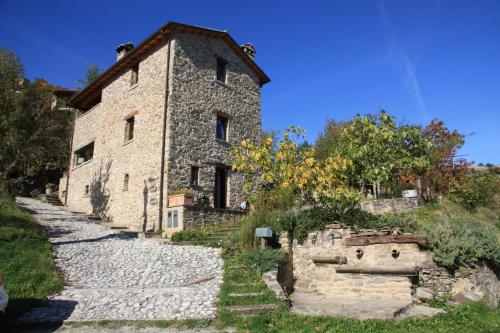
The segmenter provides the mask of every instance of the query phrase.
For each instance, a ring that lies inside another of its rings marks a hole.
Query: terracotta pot
[[[45,190],[45,194],[48,195],[52,195],[53,191],[53,188],[49,187],[46,187]]]
[[[168,206],[170,207],[183,206],[192,206],[193,204],[193,195],[189,194],[180,194],[176,195],[173,195],[168,197]]]

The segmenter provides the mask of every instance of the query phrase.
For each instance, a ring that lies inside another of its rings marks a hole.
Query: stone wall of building
[[[131,69],[126,70],[121,73],[103,89],[101,103],[76,119],[73,145],[74,151],[90,142],[94,141],[94,154],[92,160],[78,166],[72,165],[70,171],[70,181],[68,193],[68,207],[98,215],[119,225],[136,229],[153,229],[158,224],[159,202],[159,185],[161,154],[162,124],[166,87],[167,42],[164,43],[153,49],[139,63],[138,83],[131,86]],[[126,117],[135,114],[134,135],[133,140],[125,142]],[[125,174],[129,174],[128,189],[124,187]],[[89,195],[85,195],[85,189],[87,185],[91,186]]]
[[[246,212],[240,210],[218,209],[210,207],[188,206],[179,206],[177,207],[170,207],[166,208],[166,216],[164,227],[167,236],[171,237],[173,233],[186,229],[198,228],[206,226],[228,223],[234,222],[247,214]],[[174,211],[177,219],[176,223],[168,223],[169,215],[173,216]]]
[[[404,212],[418,208],[421,206],[418,198],[401,198],[385,199],[369,200],[360,202],[361,209],[367,212],[375,214],[380,214],[392,212],[397,212],[395,213]]]
[[[412,281],[410,276],[394,274],[341,273],[337,272],[338,267],[363,268],[395,268],[420,267],[433,258],[426,252],[421,252],[417,243],[397,243],[377,244],[361,246],[346,246],[346,239],[352,236],[350,229],[337,226],[333,226],[322,232],[315,232],[310,234],[302,245],[294,241],[293,248],[293,272],[295,281],[294,289],[299,292],[314,292],[334,296],[339,298],[388,299],[410,300],[412,296]],[[344,257],[346,261],[340,264],[313,262],[317,257]],[[280,241],[283,247],[287,247],[286,236],[281,236]],[[358,256],[356,250],[363,250],[362,256]],[[393,250],[398,252],[397,256],[392,255]]]
[[[168,190],[190,187],[191,166],[199,166],[199,186],[192,187],[196,197],[207,196],[213,206],[214,198],[215,166],[230,168],[231,162],[229,152],[232,147],[244,139],[258,140],[260,133],[261,124],[260,113],[260,85],[257,77],[226,43],[218,39],[178,32],[175,37],[175,60],[173,65],[172,96],[168,121],[169,135],[168,176]],[[229,171],[227,205],[230,208],[236,209],[245,198],[242,190],[244,178],[241,174]],[[225,115],[228,119],[228,138],[227,142],[216,139],[216,121],[217,113]],[[227,63],[226,83],[216,81],[217,58],[223,58]]]
[[[175,33],[170,45],[170,71],[168,77],[169,96],[167,96],[167,65],[168,41],[164,41],[154,48],[139,62],[138,83],[131,86],[132,71],[128,68],[116,76],[102,91],[102,98],[99,104],[76,119],[73,143],[73,152],[94,141],[93,159],[80,165],[72,164],[69,171],[68,206],[75,210],[99,216],[120,226],[141,230],[151,230],[158,227],[159,219],[161,158],[163,119],[165,112],[167,116],[167,126],[165,146],[165,179],[163,203],[166,209],[168,193],[173,189],[192,187],[196,197],[206,195],[213,206],[214,198],[215,167],[228,169],[227,207],[235,209],[246,199],[243,193],[243,176],[230,170],[231,160],[229,154],[231,147],[244,139],[258,140],[260,136],[260,86],[258,78],[224,41],[210,37],[186,33]],[[224,142],[216,139],[216,114],[222,114],[228,118],[228,141]],[[227,60],[227,82],[216,81],[216,66],[218,57]],[[135,116],[134,139],[125,143],[126,117]],[[200,167],[198,186],[190,186],[191,166]],[[128,189],[124,187],[125,175],[128,175]]]
[[[197,228],[210,225],[214,225],[233,222],[241,218],[247,214],[246,212],[239,210],[219,209],[208,207],[205,208],[201,207],[191,206],[185,208],[184,215],[184,228]]]

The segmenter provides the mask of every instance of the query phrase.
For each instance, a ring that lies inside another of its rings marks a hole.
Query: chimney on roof
[[[128,43],[122,44],[121,44],[116,48],[117,62],[121,60],[127,53],[131,51],[134,47],[133,43],[129,42]]]
[[[254,59],[255,57],[256,52],[254,47],[253,46],[251,42],[244,44],[239,47],[243,50],[244,54],[245,52],[250,58]]]

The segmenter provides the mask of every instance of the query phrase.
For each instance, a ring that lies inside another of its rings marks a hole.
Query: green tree
[[[324,130],[319,135],[315,143],[316,157],[322,159],[326,159],[327,157],[336,155],[340,154],[343,143],[342,133],[344,129],[348,124],[344,122],[337,123],[335,120],[329,119],[326,125]]]
[[[10,190],[26,181],[29,177],[42,177],[45,182],[49,176],[53,182],[66,166],[69,145],[71,112],[67,110],[63,111],[51,107],[54,99],[50,86],[46,81],[39,79],[32,83],[25,79],[21,62],[13,52],[4,49],[0,51],[0,142],[0,176],[3,182],[7,183]]]
[[[400,165],[400,160],[401,143],[395,119],[382,110],[379,114],[363,116],[357,115],[345,128],[342,133],[343,144],[341,150],[341,156],[352,161],[353,165],[351,176],[351,180],[359,186],[360,190],[364,192],[366,185],[372,184],[375,198],[379,190],[379,183],[389,179]]]
[[[103,70],[96,64],[90,64],[86,70],[84,77],[78,80],[79,89],[82,90],[96,80],[103,72]]]

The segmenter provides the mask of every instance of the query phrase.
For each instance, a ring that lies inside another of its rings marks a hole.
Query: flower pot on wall
[[[45,190],[45,194],[48,195],[52,195],[53,191],[53,188],[49,187],[46,187]]]
[[[192,206],[193,204],[193,195],[191,194],[176,194],[178,195],[174,195],[168,196],[168,206],[170,207],[183,206]]]

